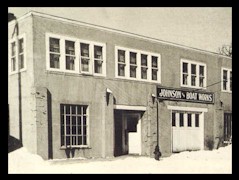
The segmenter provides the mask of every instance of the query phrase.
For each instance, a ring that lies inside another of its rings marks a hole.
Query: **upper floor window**
[[[95,75],[104,76],[106,75],[106,48],[105,44],[77,39],[47,33],[46,35],[47,57],[47,68],[48,70],[72,72],[73,73],[91,74]]]
[[[189,87],[202,88],[206,88],[206,64],[196,62],[183,59],[181,59],[181,86]]]
[[[222,91],[227,92],[232,92],[232,70],[227,68],[222,68],[222,79],[221,77],[222,81],[221,79],[222,83]]]
[[[121,78],[135,80],[147,81],[152,82],[159,82],[159,84],[161,79],[160,74],[160,54],[155,54],[132,49],[129,49],[121,47],[116,47],[115,49],[116,55],[115,53],[116,59],[116,77]]]
[[[25,35],[20,35],[19,37],[11,40],[9,45],[10,45],[9,49],[10,69],[10,73],[18,72],[19,70],[21,71],[26,69],[25,51]]]
[[[50,44],[49,48],[50,58],[50,68],[53,68],[60,69],[60,39],[54,38],[49,38]]]

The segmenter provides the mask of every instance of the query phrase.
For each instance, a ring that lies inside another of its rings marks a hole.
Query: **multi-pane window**
[[[23,69],[24,67],[24,39],[22,38],[23,39],[19,39],[19,57],[20,69]]]
[[[116,47],[115,49],[116,55],[115,53],[116,60],[115,58],[116,66],[116,77],[127,79],[145,81],[156,82],[160,83],[161,79],[160,74],[160,54],[157,54],[138,50],[134,49],[130,49],[121,47]]]
[[[195,128],[199,128],[200,126],[200,114],[202,113],[196,112],[192,112],[188,111],[190,112],[180,111],[172,111],[172,127],[180,127],[184,128],[182,127]]]
[[[102,71],[103,66],[102,68],[103,62],[103,48],[102,46],[98,46],[94,45],[94,73],[97,73],[102,74],[103,70]]]
[[[69,70],[75,70],[75,57],[76,59],[75,54],[75,42],[66,40],[65,43],[65,48],[66,64],[66,69]]]
[[[152,65],[152,80],[153,80],[157,81],[158,75],[158,57],[154,56],[153,55],[151,61],[152,59],[151,67]]]
[[[232,90],[232,71],[231,69],[223,68],[222,69],[222,91],[231,92]]]
[[[60,54],[61,56],[60,51],[60,39],[55,38],[51,38],[49,39],[50,43],[49,49],[50,55],[50,68],[54,68],[59,69],[60,67]]]
[[[125,51],[121,50],[118,50],[118,76],[125,76],[125,68],[126,64],[125,57]]]
[[[12,73],[24,70],[26,69],[25,50],[25,35],[20,35],[16,40],[16,38],[11,40],[9,46],[9,56],[10,72]]]
[[[195,62],[190,61],[188,60],[182,59],[181,62],[181,85],[187,87],[204,88],[206,87],[206,64]]]
[[[62,104],[60,105],[61,117],[61,146],[63,146],[67,148],[77,146],[87,146],[88,144],[88,106],[84,105],[74,105]]]
[[[131,52],[130,52],[130,77],[132,78],[136,78],[137,76],[136,77],[137,73],[137,62],[136,57],[137,59],[137,53]]]
[[[141,79],[147,79],[148,66],[147,55],[143,54],[141,54]]]
[[[14,71],[16,71],[16,42],[12,42],[11,45],[11,69],[12,73]]]
[[[46,50],[47,56],[47,70],[60,71],[71,73],[78,73],[91,75],[104,76],[106,75],[106,53],[105,48],[106,48],[105,44],[101,43],[82,40],[70,37],[65,37],[63,36],[46,33],[47,51]]]

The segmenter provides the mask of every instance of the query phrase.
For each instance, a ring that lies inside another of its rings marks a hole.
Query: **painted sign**
[[[176,101],[184,101],[193,102],[204,103],[208,103],[213,104],[214,102],[214,93],[208,92],[201,92],[193,90],[192,91],[188,90],[184,90],[168,88],[157,87],[157,98],[160,99]]]

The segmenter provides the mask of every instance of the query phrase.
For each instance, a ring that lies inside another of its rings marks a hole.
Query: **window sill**
[[[192,86],[183,85],[181,84],[182,89],[183,88],[187,88],[199,90],[206,90],[206,87],[202,87]]]
[[[20,72],[21,73],[26,71],[28,69],[20,69],[22,70],[18,71],[9,72],[9,76],[10,75],[18,74]]]
[[[73,149],[91,149],[91,147],[89,146],[72,146],[70,147],[62,146],[61,145],[60,150]]]
[[[106,77],[106,75],[104,74],[99,74],[95,73],[97,74],[84,73],[80,73],[72,71],[66,71],[50,70],[49,69],[45,71],[47,72],[45,73],[50,74],[56,74],[70,76],[84,77],[82,76],[89,77]]]
[[[222,90],[221,92],[226,93],[230,93],[231,95],[232,91],[230,91]]]

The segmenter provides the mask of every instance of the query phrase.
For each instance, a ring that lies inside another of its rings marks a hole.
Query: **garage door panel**
[[[202,129],[201,127],[202,123],[200,121],[204,120],[203,119],[198,117],[200,117],[199,113],[194,113],[188,112],[190,113],[182,112],[172,112],[176,114],[174,115],[173,115],[175,119],[175,125],[172,129],[172,150],[173,152],[177,152],[189,150],[189,151],[194,150],[200,150],[203,139]]]

